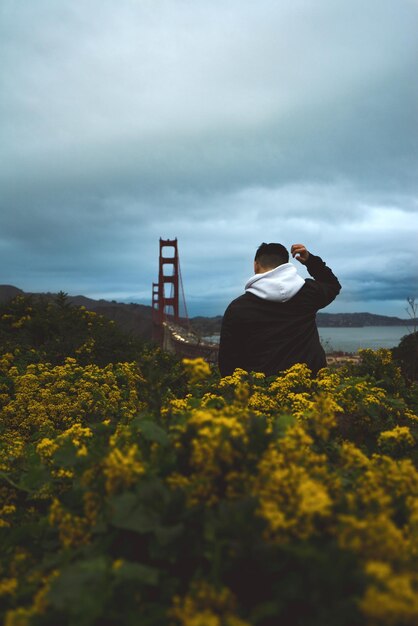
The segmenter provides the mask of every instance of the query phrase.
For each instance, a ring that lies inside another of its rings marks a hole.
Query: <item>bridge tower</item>
[[[159,238],[159,263],[158,282],[152,284],[152,316],[153,340],[165,351],[189,358],[203,357],[213,363],[217,361],[218,346],[202,339],[190,328],[180,266],[177,238],[172,240]]]
[[[153,283],[152,299],[153,319],[153,339],[162,345],[163,340],[163,323],[167,320],[177,324],[181,322],[179,307],[179,287],[182,287],[179,260],[177,238],[173,240],[160,238],[159,243],[159,264],[158,283]]]

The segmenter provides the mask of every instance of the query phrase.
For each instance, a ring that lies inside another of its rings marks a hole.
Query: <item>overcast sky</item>
[[[253,255],[260,242],[302,243],[325,260],[338,276],[344,290],[328,312],[366,311],[406,317],[406,296],[418,296],[418,147],[418,0],[86,0],[0,0],[0,283],[14,285],[28,291],[62,291],[94,297],[150,303],[152,282],[158,277],[158,238],[178,238],[184,287],[190,315],[220,315],[231,299],[241,294],[252,269]],[[304,278],[307,270],[297,264]]]

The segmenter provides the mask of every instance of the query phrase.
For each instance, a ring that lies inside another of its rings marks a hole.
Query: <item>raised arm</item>
[[[314,255],[308,251],[303,244],[293,244],[291,248],[291,255],[306,267],[309,273],[315,281],[316,290],[315,307],[319,309],[324,307],[331,303],[339,293],[341,289],[341,285],[332,271],[319,256]]]

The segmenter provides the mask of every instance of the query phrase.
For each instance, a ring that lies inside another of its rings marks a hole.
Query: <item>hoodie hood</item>
[[[245,291],[253,294],[265,300],[280,302],[285,302],[291,299],[304,285],[305,281],[297,272],[295,266],[290,263],[286,263],[264,273],[257,274],[248,280],[245,286]]]

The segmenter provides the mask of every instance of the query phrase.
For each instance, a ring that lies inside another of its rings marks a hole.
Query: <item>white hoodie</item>
[[[298,274],[294,265],[288,262],[266,272],[257,274],[248,280],[245,286],[245,291],[249,292],[263,299],[279,302],[285,302],[291,299],[304,285],[306,281]]]

